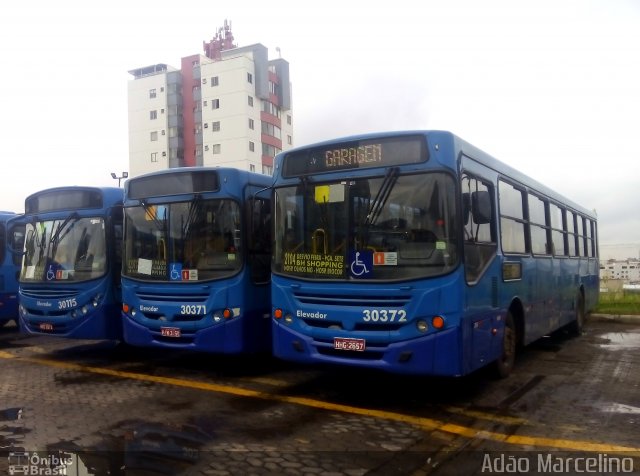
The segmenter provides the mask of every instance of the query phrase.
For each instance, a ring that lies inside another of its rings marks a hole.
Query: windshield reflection
[[[105,225],[103,218],[98,217],[80,218],[75,212],[62,220],[35,221],[26,225],[25,237],[25,254],[20,276],[20,280],[24,282],[49,282],[84,281],[98,278],[106,273],[106,252]]]
[[[404,279],[438,275],[448,272],[456,265],[458,255],[454,181],[448,174],[433,173],[399,176],[397,169],[391,168],[384,177],[324,183],[311,183],[306,180],[296,186],[278,188],[275,193],[276,240],[274,262],[274,270],[280,273],[318,279]]]
[[[147,280],[168,281],[199,281],[227,277],[238,272],[242,265],[241,253],[242,249],[241,237],[240,206],[234,201],[217,199],[205,200],[198,197],[194,201],[156,205],[145,205],[125,208],[124,274],[130,277]]]

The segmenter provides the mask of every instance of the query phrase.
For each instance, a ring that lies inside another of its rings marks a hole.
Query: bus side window
[[[468,175],[464,174],[461,181],[463,222],[465,239],[464,244],[466,280],[471,283],[477,281],[486,267],[495,255],[497,247],[494,206],[492,198],[492,187],[489,183]]]
[[[10,245],[13,252],[13,256],[12,259],[15,266],[21,266],[23,258],[24,253],[25,239],[25,231],[26,227],[24,224],[20,224],[13,227],[10,231]]]

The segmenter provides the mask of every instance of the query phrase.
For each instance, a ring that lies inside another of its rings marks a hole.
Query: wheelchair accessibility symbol
[[[373,269],[373,253],[370,251],[358,251],[352,250],[349,254],[350,267],[351,275],[355,277],[368,277],[371,273]]]
[[[170,280],[173,281],[178,281],[182,280],[182,264],[180,263],[171,263],[170,266]]]

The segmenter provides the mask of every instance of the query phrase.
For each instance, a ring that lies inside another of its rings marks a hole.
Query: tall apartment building
[[[225,166],[268,174],[272,174],[274,154],[293,147],[293,123],[291,105],[291,91],[288,62],[281,58],[269,60],[267,48],[260,44],[238,47],[234,44],[230,26],[225,20],[225,25],[209,43],[203,43],[205,53],[182,58],[180,70],[165,64],[157,64],[128,71],[134,77],[128,84],[129,153],[129,177],[162,169],[189,166]]]

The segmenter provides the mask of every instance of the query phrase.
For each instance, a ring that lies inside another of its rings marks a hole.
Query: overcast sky
[[[181,57],[203,53],[202,47],[228,19],[238,47],[262,42],[273,59],[280,55],[289,62],[293,89],[294,140],[296,145],[362,132],[408,129],[447,129],[598,214],[602,257],[640,256],[640,151],[636,145],[640,131],[640,2],[635,0],[454,0],[281,2],[242,1],[227,2],[140,0],[125,3],[33,0],[29,2],[4,2],[0,8],[1,110],[0,119],[1,156],[4,167],[0,189],[0,209],[23,212],[25,196],[44,188],[66,185],[117,185],[109,173],[128,171],[127,83],[132,80],[129,69],[164,62],[179,69]]]

